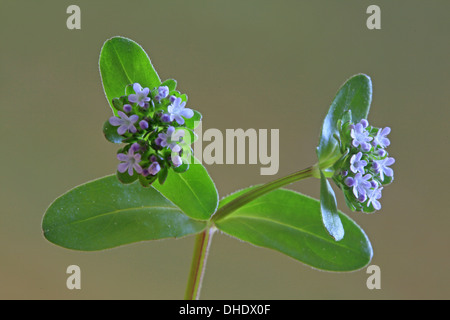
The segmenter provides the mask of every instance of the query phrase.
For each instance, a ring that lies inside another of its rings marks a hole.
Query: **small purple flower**
[[[155,97],[155,100],[160,101],[162,99],[166,98],[169,94],[169,88],[166,86],[162,86],[158,88],[158,93]]]
[[[147,121],[143,120],[142,119],[139,123],[140,128],[144,130],[148,129],[149,125]]]
[[[162,122],[166,122],[167,123],[171,122],[170,117],[170,115],[168,114],[162,114],[160,118]]]
[[[362,152],[358,152],[358,153],[353,155],[350,160],[350,168],[353,173],[355,173],[360,172],[362,175],[364,172],[364,168],[367,164],[367,161],[363,160],[361,160],[362,154]]]
[[[395,159],[391,157],[387,157],[387,158],[380,160],[374,160],[372,167],[375,171],[375,172],[379,174],[382,181],[384,181],[384,175],[391,177],[393,176],[393,172],[392,168],[387,167],[395,163]]]
[[[172,99],[173,96],[171,96],[171,101],[173,100],[172,105],[171,103],[168,107],[168,113],[170,117],[170,121],[174,121],[174,120],[180,125],[184,125],[185,121],[183,117],[188,119],[192,117],[194,114],[193,110],[188,108],[185,108],[186,102],[183,102],[181,98],[178,98]]]
[[[135,92],[135,94],[131,94],[128,96],[128,100],[133,103],[137,103],[139,106],[144,107],[146,106],[146,102],[150,101],[150,98],[148,96],[149,92],[149,88],[145,88],[143,89],[139,83],[133,83],[133,88]],[[148,107],[148,103],[147,102],[147,107]]]
[[[350,177],[347,177],[344,181],[344,182],[348,187],[352,187],[353,189],[353,193],[357,199],[360,199],[360,196],[366,195],[369,190],[370,190],[371,184],[368,180],[372,178],[371,174],[367,174],[363,176],[362,175],[361,173],[357,173],[354,178]]]
[[[133,174],[133,169],[138,173],[142,173],[143,170],[139,163],[141,160],[141,155],[139,154],[134,154],[134,148],[130,148],[127,155],[122,153],[117,154],[117,159],[122,162],[118,165],[118,170],[121,174],[128,170],[128,173],[131,177]]]
[[[176,167],[180,167],[178,166],[182,165],[182,161],[181,157],[177,154],[171,156],[171,160],[173,164]]]
[[[388,127],[379,130],[373,140],[372,144],[375,146],[380,146],[381,148],[385,148],[390,145],[390,141],[386,136],[390,133],[391,129]]]
[[[158,136],[155,141],[156,144],[162,147],[167,147],[171,149],[172,151],[177,153],[181,151],[181,147],[178,144],[180,141],[181,143],[185,133],[184,130],[180,130],[176,132],[174,127],[173,126],[169,126],[166,132],[167,133],[159,133]]]
[[[140,150],[140,145],[137,143],[133,143],[130,148],[130,150],[133,150],[131,151],[136,152]]]
[[[360,122],[360,124],[364,127],[362,128],[367,128],[369,124],[367,120],[366,119],[362,119]]]
[[[368,194],[368,197],[369,199],[367,203],[367,206],[370,206],[371,203],[376,211],[381,209],[381,205],[379,201],[378,201],[381,197],[382,196],[381,192],[383,188],[384,187],[382,187],[371,190]]]
[[[369,132],[365,129],[364,125],[368,124],[367,119],[365,123],[363,118],[360,123],[357,123],[351,131],[350,133],[352,138],[353,138],[352,145],[355,147],[361,146],[362,151],[369,151],[371,147],[369,143],[373,138],[369,136]]]
[[[125,104],[123,107],[124,112],[128,113],[131,112],[132,108],[133,107],[129,104]]]
[[[139,117],[137,115],[133,115],[129,117],[124,113],[120,111],[118,111],[119,118],[114,116],[109,119],[109,123],[114,126],[120,126],[117,130],[118,134],[122,135],[126,132],[134,133],[137,131],[135,125],[134,127],[134,123],[138,121]]]
[[[153,175],[153,176],[157,174],[161,169],[160,164],[158,162],[154,161],[149,167],[148,170],[149,174]]]
[[[388,153],[383,149],[378,149],[377,152],[378,156],[383,157]]]

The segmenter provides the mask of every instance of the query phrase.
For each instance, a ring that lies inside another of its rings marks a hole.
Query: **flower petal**
[[[127,155],[122,153],[118,153],[120,154],[117,154],[117,159],[120,161],[128,161],[128,159],[129,159]]]
[[[133,174],[133,167],[134,166],[130,165],[128,167],[128,173],[131,177]]]
[[[141,166],[137,163],[136,162],[133,166],[133,167],[137,173],[141,174],[143,170]]]
[[[117,133],[120,135],[123,135],[127,130],[128,129],[127,125],[123,125],[123,124],[117,129]]]
[[[124,173],[127,169],[128,167],[128,163],[124,162],[122,164],[121,162],[118,166],[118,170],[120,173]]]
[[[135,103],[139,101],[138,95],[136,94],[131,94],[128,96],[128,100],[133,103]]]
[[[393,176],[393,170],[391,168],[387,167],[385,167],[384,170],[383,169],[385,175],[391,177]]]
[[[142,86],[138,83],[134,83],[133,85],[133,89],[136,93],[137,94],[141,92],[142,90]]]
[[[385,166],[389,166],[395,163],[395,159],[392,157],[388,157],[385,161]]]
[[[177,114],[173,116],[175,117],[174,118],[179,125],[183,125],[185,122],[184,118],[182,117],[178,114]]]
[[[192,109],[186,108],[184,109],[180,112],[181,116],[182,116],[188,119],[192,118],[194,114],[194,111]]]
[[[132,123],[134,123],[138,121],[139,120],[139,116],[137,115],[133,115],[129,117],[129,121]]]
[[[118,117],[113,116],[109,118],[109,123],[114,126],[118,126],[122,125],[123,121],[123,120],[118,118]]]

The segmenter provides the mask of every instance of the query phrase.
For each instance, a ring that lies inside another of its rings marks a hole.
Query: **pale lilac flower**
[[[158,93],[155,97],[155,100],[160,101],[162,99],[166,98],[169,94],[169,88],[166,86],[162,86],[158,88]]]
[[[136,152],[140,150],[140,145],[137,143],[133,143],[130,148],[130,150],[133,150],[131,151]]]
[[[179,167],[182,163],[182,161],[181,157],[177,154],[172,154],[171,158],[172,162],[175,167]]]
[[[171,122],[170,117],[170,115],[168,114],[162,114],[160,118],[162,122],[167,122],[165,123]]]
[[[139,154],[134,154],[134,148],[130,148],[127,155],[122,153],[117,154],[117,160],[122,161],[118,166],[118,170],[121,174],[128,170],[128,173],[131,177],[133,174],[133,169],[138,173],[142,173],[143,170],[139,163],[141,160],[141,155]]]
[[[156,162],[151,162],[153,163],[149,166],[148,171],[148,173],[154,176],[155,175],[161,170],[160,164],[159,163],[155,161]]]
[[[353,138],[352,145],[355,147],[361,146],[362,151],[369,151],[371,147],[369,143],[373,138],[369,136],[369,132],[365,129],[364,125],[368,124],[367,119],[365,123],[362,119],[361,122],[357,124],[352,128],[350,133],[352,138]]]
[[[390,145],[390,141],[386,136],[390,133],[391,129],[388,127],[387,127],[383,129],[379,129],[379,130],[373,140],[372,144],[375,146],[380,146],[381,148],[385,148]]]
[[[166,132],[167,133],[159,133],[158,136],[155,141],[156,144],[162,147],[166,147],[170,148],[173,152],[177,152],[181,151],[181,147],[178,144],[180,141],[181,143],[185,133],[184,130],[180,130],[176,132],[174,127],[173,126],[169,126]]]
[[[109,123],[114,126],[120,126],[117,130],[118,134],[122,135],[126,132],[135,133],[137,130],[134,124],[140,118],[136,115],[133,115],[129,117],[124,113],[120,111],[118,111],[119,118],[114,116],[109,119]]]
[[[378,148],[377,153],[380,157],[384,157],[387,153],[384,149],[379,149]]]
[[[367,161],[363,160],[361,160],[362,154],[362,152],[358,152],[358,153],[353,155],[350,160],[350,167],[351,171],[355,173],[360,172],[362,175],[364,172],[364,168],[367,164]]]
[[[149,125],[147,121],[143,120],[142,119],[139,123],[140,128],[144,130],[148,129]]]
[[[369,201],[368,199],[367,206],[369,207],[371,203],[376,211],[381,209],[381,205],[379,201],[378,201],[381,197],[382,196],[381,192],[383,188],[384,187],[379,187],[381,188],[377,188],[370,191],[368,195]]]
[[[357,199],[359,199],[361,194],[361,196],[368,194],[367,193],[369,189],[370,191],[371,184],[368,180],[372,178],[373,177],[369,174],[365,174],[363,177],[361,173],[357,173],[354,178],[350,177],[347,177],[344,182],[348,187],[352,187],[353,189],[353,193]]]
[[[170,99],[174,101],[168,107],[168,113],[170,117],[170,121],[174,121],[175,120],[179,125],[183,125],[185,122],[184,118],[188,118],[187,119],[191,118],[194,114],[193,110],[188,108],[185,108],[186,102],[182,101],[182,99],[181,98],[177,98],[173,99]],[[171,98],[173,97],[172,95]]]
[[[367,120],[366,119],[362,119],[361,121],[360,119],[360,124],[364,127],[362,128],[367,128],[369,124]]]
[[[125,104],[123,107],[124,112],[128,113],[131,112],[132,108],[133,107],[129,104]]]
[[[358,199],[359,202],[365,202],[367,198],[367,195],[365,194],[359,194]]]
[[[382,181],[384,181],[384,175],[391,177],[393,176],[393,172],[392,168],[387,167],[395,163],[395,159],[391,157],[387,157],[387,158],[380,160],[374,160],[372,167],[375,171],[375,172],[379,174]]]
[[[131,94],[128,96],[128,100],[133,103],[137,103],[139,106],[144,107],[146,106],[146,102],[150,101],[150,98],[148,96],[150,89],[148,88],[142,88],[140,84],[138,83],[133,83],[133,88],[135,92],[135,94]],[[148,107],[148,103],[147,104]]]

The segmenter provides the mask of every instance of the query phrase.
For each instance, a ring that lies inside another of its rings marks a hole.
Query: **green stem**
[[[226,204],[218,209],[211,219],[213,222],[222,219],[226,216],[248,203],[274,190],[279,188],[290,184],[297,181],[316,176],[318,168],[317,166],[313,166],[294,173],[282,178],[278,179],[255,188],[245,193]]]
[[[206,262],[210,246],[215,229],[214,227],[209,227],[197,235],[196,237],[193,256],[188,282],[185,294],[185,300],[199,300],[200,291],[204,273],[205,272]]]
[[[222,219],[229,214],[248,203],[274,190],[292,183],[298,181],[311,177],[315,177],[319,175],[319,169],[317,165],[315,165],[282,178],[278,179],[255,188],[241,195],[218,209],[211,219],[212,222]],[[208,226],[203,232],[199,233],[196,237],[192,262],[187,286],[185,296],[185,300],[197,300],[199,297],[202,281],[205,270],[207,257],[213,234],[215,230],[215,226]]]

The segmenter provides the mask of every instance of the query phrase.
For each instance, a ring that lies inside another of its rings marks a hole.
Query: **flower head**
[[[126,172],[132,178],[126,178],[126,174],[118,175],[119,180],[126,184],[138,179],[142,186],[147,187],[155,181],[164,182],[170,168],[174,169],[189,161],[191,152],[191,135],[188,130],[193,129],[190,123],[186,124],[184,120],[190,118],[194,115],[194,111],[185,107],[186,103],[182,99],[170,94],[169,86],[160,86],[156,88],[142,88],[138,82],[125,87],[125,92],[131,85],[135,93],[118,97],[112,99],[114,108],[118,114],[109,119],[110,125],[118,127],[117,132],[124,139],[117,139],[116,135],[110,131],[110,126],[104,126],[105,137],[111,142],[121,142],[126,143],[117,156],[120,161],[117,167],[117,171],[122,174]],[[175,171],[181,173],[190,168],[185,166]]]
[[[139,117],[137,115],[133,115],[129,117],[124,113],[122,111],[118,111],[119,118],[114,116],[109,119],[109,123],[114,126],[119,126],[118,130],[117,128],[117,133],[122,136],[125,132],[136,133],[137,129],[134,125],[134,123],[138,121]]]
[[[371,127],[366,119],[362,119],[359,123],[355,124],[347,122],[342,125],[340,131],[341,137],[340,141],[342,153],[341,160],[335,163],[335,172],[333,179],[344,192],[347,202],[351,209],[368,212],[375,210],[380,210],[381,206],[379,201],[383,187],[393,181],[393,171],[389,166],[395,162],[394,158],[388,156],[388,152],[384,149],[391,144],[387,136],[390,132],[389,126],[383,129]],[[386,180],[386,176],[392,178]]]
[[[128,96],[128,100],[133,103],[137,103],[140,107],[145,107],[148,102],[150,101],[150,97],[148,97],[150,90],[149,88],[142,88],[140,84],[138,83],[133,83],[133,88],[135,92],[135,94],[131,94]]]
[[[188,108],[185,108],[186,102],[182,101],[182,99],[178,97],[172,98],[175,96],[171,96],[171,101],[173,103],[168,106],[168,113],[170,117],[170,121],[174,121],[175,120],[179,125],[183,125],[185,122],[184,118],[188,118],[187,119],[191,118],[194,114],[193,110]]]
[[[130,148],[127,154],[121,153],[117,154],[117,159],[122,162],[118,165],[118,171],[122,173],[123,173],[128,170],[128,173],[131,177],[133,174],[133,169],[138,173],[142,173],[142,167],[138,164],[141,160],[141,155],[139,154],[135,154],[134,148]]]

